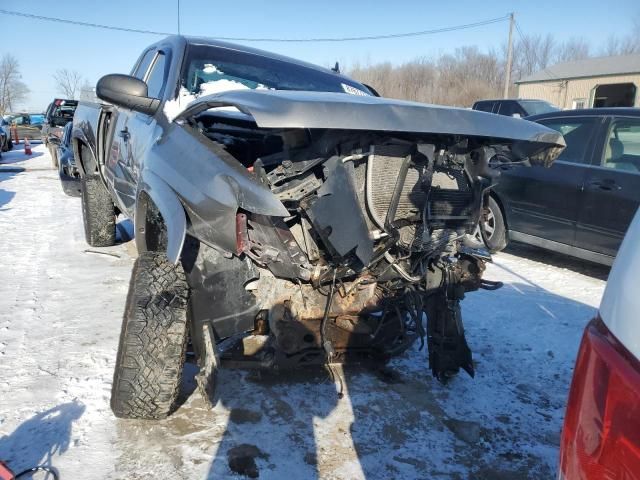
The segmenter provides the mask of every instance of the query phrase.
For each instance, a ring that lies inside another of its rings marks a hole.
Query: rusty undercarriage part
[[[379,284],[374,277],[364,274],[352,281],[337,283],[333,296],[328,289],[318,289],[309,284],[297,285],[289,281],[277,278],[265,271],[261,273],[260,278],[248,286],[265,308],[257,315],[253,335],[241,339],[221,356],[223,364],[228,366],[294,368],[311,365],[322,365],[328,360],[332,363],[382,363],[407,349],[418,339],[423,347],[426,341],[429,347],[429,363],[435,377],[444,382],[461,368],[473,377],[474,371],[470,351],[465,340],[459,304],[465,293],[482,287],[481,275],[484,268],[483,262],[464,253],[454,262],[442,262],[433,265],[427,282],[423,285],[403,286],[391,291],[386,284]]]

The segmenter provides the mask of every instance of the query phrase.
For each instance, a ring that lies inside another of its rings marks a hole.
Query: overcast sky
[[[479,1],[475,0],[433,1],[326,0],[320,1],[282,0],[261,1],[253,0],[219,1],[209,0],[180,0],[182,33],[207,36],[246,37],[331,37],[373,35],[424,30],[476,22],[505,15],[513,10],[524,34],[552,34],[560,41],[573,37],[585,37],[597,51],[611,34],[624,34],[631,30],[633,17],[640,14],[639,0],[619,0],[611,3],[600,0],[510,0]],[[0,15],[0,56],[8,52],[18,57],[21,63],[23,79],[32,91],[24,108],[42,111],[57,93],[52,77],[56,69],[65,68],[79,71],[93,84],[103,74],[128,71],[144,47],[161,37],[152,35],[120,32]],[[435,56],[465,45],[476,45],[483,50],[498,48],[507,39],[508,25],[507,21],[472,29],[413,38],[337,43],[284,43],[262,42],[251,45],[327,66],[338,60],[344,66],[357,61],[362,63],[388,61],[399,63],[421,56]],[[34,14],[132,28],[168,32],[177,32],[177,0],[121,0],[99,1],[1,0],[0,8]]]

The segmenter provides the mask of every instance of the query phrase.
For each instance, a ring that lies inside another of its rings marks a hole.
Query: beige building
[[[552,103],[563,109],[569,109],[599,107],[640,107],[640,54],[593,58],[570,62],[560,63],[517,81],[519,98],[542,99]]]

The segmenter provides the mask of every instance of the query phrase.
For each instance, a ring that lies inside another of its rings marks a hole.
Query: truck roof
[[[184,48],[188,45],[208,45],[213,47],[222,48],[255,55],[298,65],[325,73],[334,75],[338,78],[343,78],[347,80],[354,81],[353,79],[327,68],[284,55],[263,50],[236,43],[227,42],[213,38],[185,35],[171,35],[149,46],[151,47],[163,45],[169,43],[179,49]]]
[[[159,47],[168,43],[175,47],[179,50],[184,48],[188,45],[204,45],[257,55],[268,58],[294,64],[349,80],[353,82],[353,79],[329,69],[307,62],[290,57],[259,49],[247,46],[206,37],[197,36],[171,35],[149,46],[152,47]]]

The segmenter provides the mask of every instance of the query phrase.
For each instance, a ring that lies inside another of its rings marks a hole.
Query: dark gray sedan
[[[529,168],[516,168],[505,170],[490,195],[484,226],[485,241],[493,252],[502,250],[509,240],[519,241],[591,261],[611,265],[626,231],[640,203],[640,108],[603,108],[552,112],[526,118],[556,130],[564,135],[567,146],[551,169]]]

